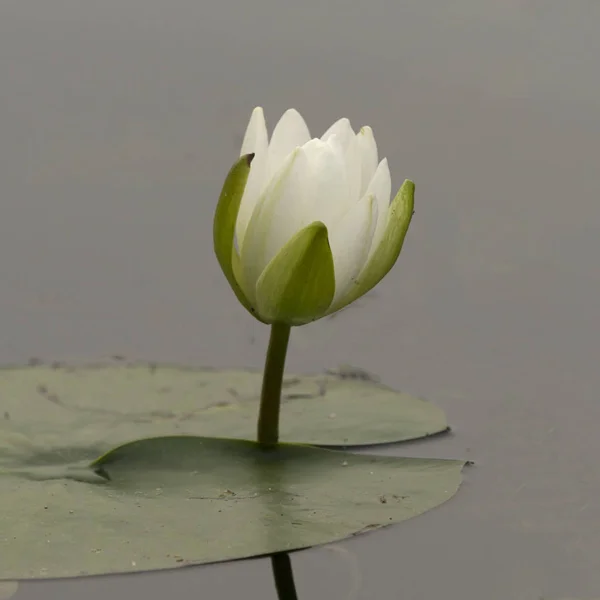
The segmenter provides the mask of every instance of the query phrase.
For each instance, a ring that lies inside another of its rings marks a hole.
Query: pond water
[[[418,519],[333,546],[293,555],[300,599],[487,600],[591,599],[600,597],[600,435],[600,318],[600,235],[600,81],[596,65],[600,50],[600,4],[594,0],[408,1],[375,0],[282,2],[267,0],[200,3],[188,0],[4,1],[0,7],[0,178],[2,194],[0,229],[0,313],[4,317],[0,363],[22,363],[35,356],[44,359],[95,359],[117,354],[133,358],[216,366],[261,366],[268,331],[239,308],[212,255],[212,214],[224,174],[235,157],[251,108],[263,104],[271,124],[291,105],[301,110],[315,134],[343,115],[374,128],[381,153],[389,158],[395,187],[407,176],[417,181],[416,215],[398,266],[375,292],[338,317],[293,331],[289,370],[317,371],[346,362],[375,372],[388,384],[435,401],[445,409],[454,430],[451,435],[376,451],[400,455],[473,459],[457,497]],[[275,599],[268,559],[170,572],[21,584],[16,600],[186,597]]]

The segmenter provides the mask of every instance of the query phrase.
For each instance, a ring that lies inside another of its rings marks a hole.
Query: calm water
[[[1,363],[22,362],[33,356],[49,359],[96,358],[118,353],[130,357],[218,366],[261,366],[267,332],[237,305],[212,255],[212,214],[223,176],[234,158],[252,106],[264,104],[272,125],[287,106],[300,109],[316,134],[342,115],[374,127],[382,155],[388,156],[396,186],[407,176],[417,181],[417,212],[399,265],[374,295],[336,319],[294,331],[289,369],[314,371],[346,362],[377,372],[386,383],[432,399],[444,407],[454,428],[453,435],[384,451],[389,453],[474,459],[458,497],[438,509],[401,526],[293,557],[300,599],[457,600],[589,599],[600,596],[600,435],[600,319],[600,235],[600,79],[598,75],[600,4],[594,0],[410,1],[375,0],[282,2],[275,0],[197,2],[190,0],[52,0],[4,0],[0,7],[0,265]],[[262,560],[148,575],[22,584],[16,600],[143,598],[275,599],[268,561]]]

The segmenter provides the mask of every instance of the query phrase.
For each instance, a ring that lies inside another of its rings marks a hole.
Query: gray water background
[[[33,356],[45,359],[97,359],[116,353],[129,357],[217,366],[261,366],[268,331],[239,308],[212,255],[212,215],[223,177],[235,157],[251,108],[263,104],[271,125],[292,105],[300,110],[316,135],[341,116],[374,127],[381,154],[389,158],[395,188],[408,176],[417,182],[417,213],[398,265],[376,292],[339,317],[294,331],[288,369],[314,372],[346,362],[378,373],[387,384],[431,399],[446,409],[454,434],[379,452],[475,460],[458,495],[440,508],[404,525],[294,556],[300,599],[455,600],[527,600],[600,597],[600,323],[599,318],[600,278],[600,4],[594,0],[434,0],[223,1],[161,0],[3,0],[0,7],[0,308],[2,319],[1,363],[21,363]],[[275,599],[268,561],[260,560],[155,574],[22,584],[15,600],[138,598]]]

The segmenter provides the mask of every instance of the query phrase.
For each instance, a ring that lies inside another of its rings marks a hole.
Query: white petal
[[[336,154],[338,161],[343,163],[345,162],[346,150],[337,134],[332,134],[328,139],[326,143],[332,151]]]
[[[256,107],[253,111],[246,130],[240,153],[240,156],[251,153],[253,153],[264,148],[264,141],[268,142],[266,124],[262,107]]]
[[[342,118],[336,122],[325,132],[321,138],[322,141],[328,141],[332,135],[336,135],[345,151],[347,150],[351,142],[355,138],[355,134],[351,126],[350,121],[346,118]]]
[[[273,176],[279,169],[288,155],[297,147],[301,146],[310,140],[310,134],[307,126],[301,115],[294,109],[289,109],[283,115],[277,124],[273,132],[269,146],[269,154],[267,170],[268,177]]]
[[[349,292],[356,283],[356,278],[365,265],[371,246],[377,220],[377,213],[378,209],[377,202],[373,195],[362,199],[353,206],[336,225],[329,229],[329,240],[334,262],[334,267],[336,283],[335,295],[332,303],[332,307]]]
[[[378,208],[378,220],[373,239],[371,254],[383,235],[388,218],[391,192],[391,178],[388,163],[385,157],[379,164],[372,179],[369,184],[365,196],[373,195],[376,197]]]
[[[308,165],[303,149],[299,149],[289,155],[262,195],[250,220],[241,250],[241,260],[244,282],[254,292],[258,279],[269,262],[292,236],[315,219],[311,219],[306,210],[306,182],[308,175]]]
[[[378,164],[378,154],[376,142],[371,128],[365,125],[357,135],[359,143],[361,158],[361,184],[359,196],[361,197],[366,191],[368,185],[374,174]]]
[[[346,173],[345,157],[336,136],[332,136],[327,143],[315,138],[303,146],[308,164],[308,175],[304,184],[306,191],[307,205],[306,209],[309,214],[307,224],[316,220],[322,221],[328,229],[338,221],[352,206]]]
[[[251,153],[255,154],[240,206],[236,226],[236,244],[239,249],[243,243],[245,232],[256,203],[265,184],[268,141],[268,136],[262,107],[256,107],[253,112],[246,131],[241,150],[240,156]]]

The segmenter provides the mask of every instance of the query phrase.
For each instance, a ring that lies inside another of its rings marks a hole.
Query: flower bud
[[[262,108],[256,108],[251,117],[242,146],[241,156],[227,176],[216,210],[214,224],[214,247],[221,268],[241,304],[263,323],[305,324],[340,310],[373,288],[389,271],[397,260],[413,213],[415,184],[407,179],[390,204],[391,178],[386,158],[379,161],[376,143],[371,129],[364,126],[356,135],[347,119],[341,119],[332,125],[321,138],[311,139],[307,126],[298,112],[292,109],[283,114],[269,141]]]

